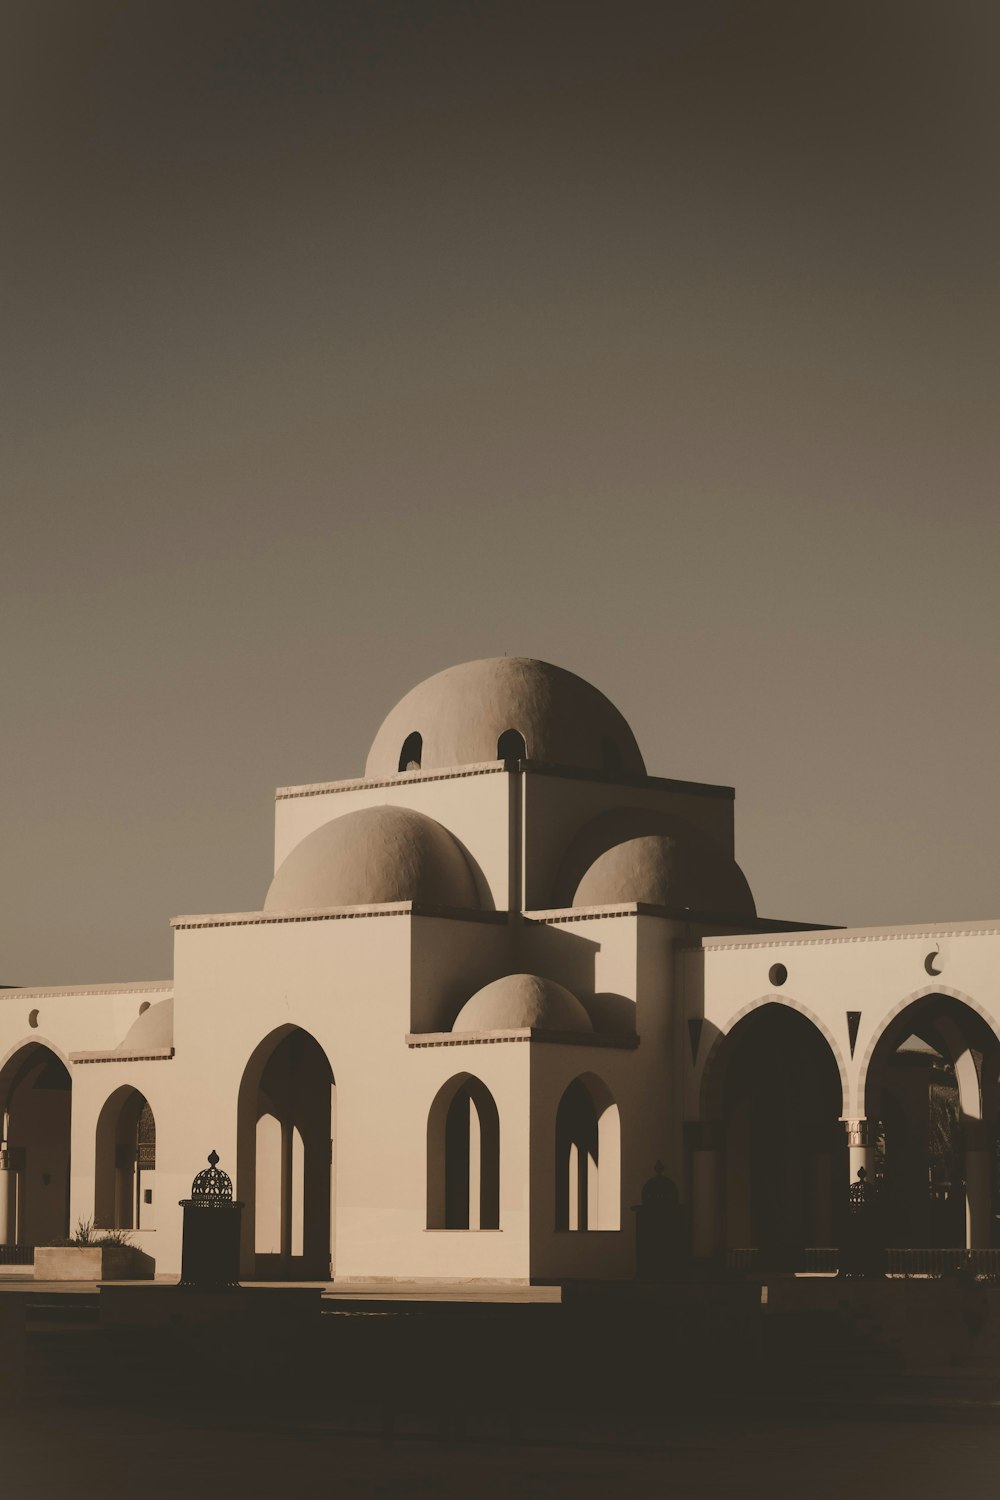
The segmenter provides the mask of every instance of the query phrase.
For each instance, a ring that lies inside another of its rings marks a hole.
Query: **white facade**
[[[0,1174],[0,1243],[41,1243],[86,1220],[127,1229],[165,1275],[180,1271],[181,1200],[213,1148],[243,1201],[243,1276],[529,1281],[633,1277],[636,1261],[633,1212],[657,1161],[677,1188],[698,1257],[737,1247],[835,1245],[850,1172],[862,1165],[894,1187],[895,1224],[912,1242],[954,1231],[957,1193],[966,1243],[989,1245],[1000,1045],[1000,922],[842,931],[761,920],[733,855],[733,791],[648,776],[629,727],[604,696],[576,677],[542,663],[507,658],[450,669],[412,690],[378,731],[363,779],[277,791],[274,881],[257,912],[176,917],[172,982],[0,991],[0,1086],[9,1127]],[[926,1229],[920,1192],[933,1159]]]

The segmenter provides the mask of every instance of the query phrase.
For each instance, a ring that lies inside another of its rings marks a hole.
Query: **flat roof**
[[[777,932],[770,936],[751,932],[704,938],[691,947],[702,950],[749,947],[763,947],[868,941],[889,941],[923,937],[930,939],[943,937],[1000,935],[1000,918],[960,922],[923,923],[865,927],[824,929],[811,929],[804,931]]]
[[[274,799],[280,800],[402,785],[516,771],[519,767],[525,773],[603,784],[720,798],[733,801],[736,789],[729,786],[644,775],[632,775],[556,765],[547,762],[526,760],[521,762],[499,760],[459,766],[400,772],[393,776],[370,779],[359,777],[335,781],[277,787]]]

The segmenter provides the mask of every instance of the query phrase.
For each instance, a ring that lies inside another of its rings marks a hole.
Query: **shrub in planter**
[[[75,1236],[34,1248],[34,1277],[40,1280],[100,1281],[118,1279],[151,1279],[156,1265],[153,1259],[133,1245],[127,1230],[95,1231],[92,1221],[80,1220]]]

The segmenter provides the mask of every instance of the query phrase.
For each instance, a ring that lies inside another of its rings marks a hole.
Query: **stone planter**
[[[39,1280],[92,1282],[114,1280],[151,1279],[154,1273],[155,1263],[152,1258],[134,1246],[108,1245],[68,1246],[36,1247],[34,1254],[34,1277]]]

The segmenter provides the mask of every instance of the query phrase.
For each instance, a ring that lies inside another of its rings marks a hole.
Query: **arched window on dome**
[[[620,1121],[618,1109],[610,1092],[602,1081],[593,1075],[583,1075],[572,1082],[563,1094],[556,1115],[556,1194],[555,1211],[556,1229],[565,1231],[620,1230]]]
[[[422,757],[422,735],[418,732],[413,732],[405,738],[400,753],[398,767],[399,773],[420,769]]]
[[[428,1116],[427,1139],[427,1228],[432,1229],[465,1230],[495,1230],[499,1228],[499,1116],[493,1096],[479,1079],[463,1073],[445,1084],[435,1097]]]
[[[526,743],[523,735],[515,729],[507,729],[499,736],[497,744],[497,760],[524,761],[527,757]]]

